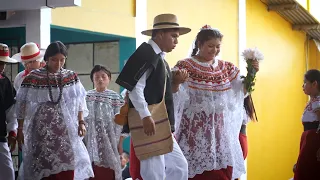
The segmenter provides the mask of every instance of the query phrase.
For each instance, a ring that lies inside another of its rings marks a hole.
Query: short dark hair
[[[93,82],[93,77],[94,73],[101,71],[104,71],[108,76],[111,81],[111,73],[105,66],[99,65],[95,65],[91,71],[90,76],[91,81]]]
[[[48,61],[50,57],[55,56],[55,55],[60,53],[64,55],[66,58],[68,54],[67,53],[67,49],[65,45],[60,41],[54,41],[56,42],[52,42],[47,48],[45,52],[44,59],[46,61]]]
[[[152,31],[152,38],[155,38],[158,33],[162,31],[162,32],[166,33],[167,32],[173,31],[177,31],[180,29],[178,28],[170,28],[166,29],[156,29]]]
[[[318,90],[320,90],[320,71],[316,69],[312,69],[308,70],[304,76],[305,80],[306,80],[312,83],[316,81],[318,85]]]

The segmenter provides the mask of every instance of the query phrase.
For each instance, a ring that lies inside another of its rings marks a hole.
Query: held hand
[[[78,134],[81,138],[82,137],[86,135],[86,130],[85,125],[81,123],[80,125],[79,123],[78,130]]]
[[[257,60],[253,60],[252,63],[252,65],[256,71],[257,73],[259,70],[259,61]]]
[[[13,152],[15,150],[16,146],[16,137],[9,135],[8,138],[8,144],[10,148],[10,152]]]
[[[182,69],[178,70],[172,72],[173,74],[173,83],[175,84],[179,84],[183,83],[188,79],[189,75],[187,71],[188,70]]]
[[[123,153],[123,148],[122,143],[119,142],[118,147],[118,151],[120,155]]]
[[[18,144],[20,150],[22,150],[22,146],[24,143],[24,137],[23,130],[18,128],[17,136],[17,140]]]
[[[124,136],[121,135],[119,139],[118,148],[117,146],[119,154],[120,155],[120,157],[123,152],[123,144]]]
[[[153,119],[151,119],[153,118],[149,116],[147,117],[146,117],[142,119],[143,123],[144,133],[149,136],[151,136],[155,134],[155,124]]]

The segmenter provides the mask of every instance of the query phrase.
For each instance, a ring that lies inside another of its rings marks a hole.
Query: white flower
[[[242,54],[242,56],[243,56],[245,60],[253,60],[255,59],[259,61],[259,60],[263,60],[264,58],[263,54],[256,48],[252,49],[254,48],[247,48],[249,49],[245,49]]]

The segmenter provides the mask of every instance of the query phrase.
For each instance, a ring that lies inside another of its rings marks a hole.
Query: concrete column
[[[147,0],[136,0],[136,11],[135,26],[136,44],[136,48],[141,44],[144,42],[146,42],[148,40],[147,36],[141,34],[141,31],[143,31],[147,29]]]
[[[243,57],[242,58],[242,53],[246,47],[247,46],[246,37],[246,0],[238,0],[238,38],[239,36],[238,43],[238,53],[239,53],[238,57],[239,63],[238,61],[240,72],[241,74],[246,75],[246,63]],[[243,174],[240,179],[243,180],[247,180],[247,174]],[[247,161],[248,160],[245,160],[245,167],[248,174]]]
[[[33,10],[29,10],[25,11],[26,17],[26,42],[34,42],[39,44],[41,48],[47,48],[51,41],[50,25],[51,23],[51,9],[49,8],[45,8],[43,9]]]

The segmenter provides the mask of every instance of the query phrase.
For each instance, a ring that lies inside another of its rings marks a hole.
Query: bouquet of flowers
[[[256,72],[257,72],[255,68],[253,67],[252,62],[256,60],[259,61],[263,60],[264,58],[263,54],[256,48],[248,48],[247,50],[246,48],[242,54],[247,64],[247,76],[242,76],[241,78],[245,80],[243,82],[246,89],[249,94],[253,92],[254,90],[253,86],[255,85]]]

